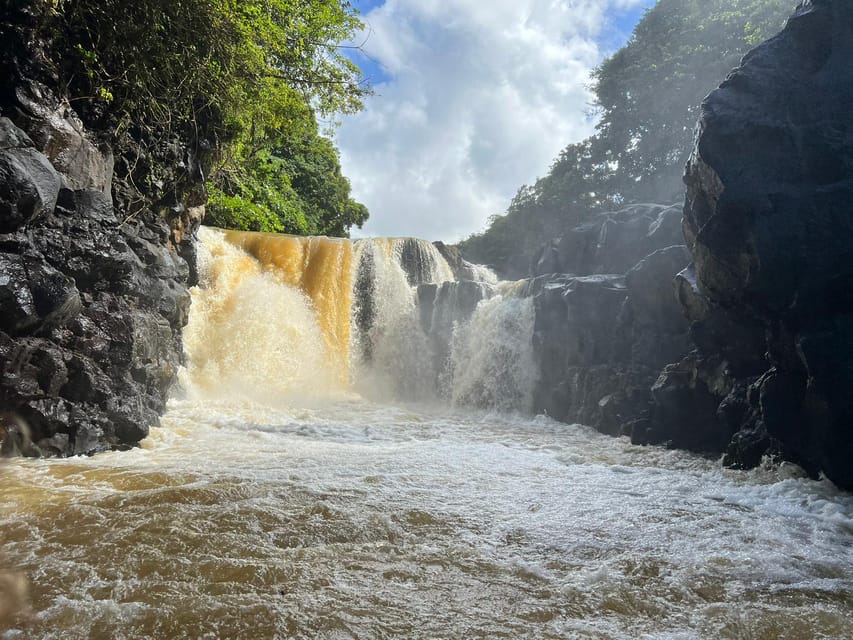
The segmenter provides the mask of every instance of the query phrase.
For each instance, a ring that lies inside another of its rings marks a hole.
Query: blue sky
[[[365,55],[356,58],[377,91],[361,113],[344,118],[337,134],[344,173],[351,178],[354,196],[368,206],[372,216],[363,230],[352,235],[420,237],[453,242],[484,228],[489,215],[503,213],[517,189],[544,174],[562,147],[591,135],[595,123],[590,111],[589,73],[601,60],[624,44],[637,22],[653,0],[474,0],[352,0],[368,27],[363,37]]]

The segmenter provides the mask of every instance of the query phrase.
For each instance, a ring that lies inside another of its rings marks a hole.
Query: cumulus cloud
[[[590,70],[603,59],[599,43],[612,11],[649,2],[640,0],[389,0],[363,17],[371,30],[364,51],[382,67],[386,79],[375,86],[377,95],[368,100],[365,111],[344,120],[337,134],[344,171],[352,181],[354,196],[368,206],[372,215],[361,234],[383,236],[413,236],[454,241],[483,228],[489,215],[503,212],[518,187],[547,172],[548,166],[564,146],[592,134]]]

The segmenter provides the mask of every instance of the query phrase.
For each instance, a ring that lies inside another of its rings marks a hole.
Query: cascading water
[[[536,365],[530,345],[535,317],[532,298],[504,298],[499,296],[484,302],[477,307],[470,322],[455,326],[451,349],[452,381],[450,388],[454,404],[491,407],[504,411],[529,411],[532,407],[534,386],[536,382]]]
[[[362,395],[378,400],[392,400],[399,397],[423,400],[431,391],[423,386],[419,363],[425,352],[426,340],[415,314],[416,304],[415,293],[418,283],[452,280],[453,275],[446,263],[431,245],[410,240],[386,240],[363,240],[356,243],[358,278],[354,298],[354,339],[351,347],[357,355],[352,370],[353,385]]]
[[[535,379],[531,342],[534,314],[524,283],[501,283],[470,265],[456,265],[456,275],[432,244],[414,240],[338,240],[202,230],[201,273],[184,339],[188,356],[182,391],[140,449],[62,460],[14,460],[0,466],[0,606],[11,576],[29,580],[31,614],[12,622],[0,615],[0,640],[212,639],[307,640],[379,639],[643,640],[852,638],[853,612],[853,500],[825,481],[811,481],[789,466],[769,466],[737,474],[686,452],[637,447],[583,427],[523,416]]]
[[[226,239],[222,232],[202,230],[204,240],[199,257],[200,286],[193,289],[193,312],[184,333],[185,349],[189,356],[186,370],[182,372],[182,383],[189,393],[205,396],[243,396],[263,402],[275,401],[278,397],[313,396],[322,388],[326,396],[345,387],[347,364],[345,347],[349,339],[348,317],[344,323],[337,312],[337,300],[329,304],[328,290],[316,284],[320,278],[283,261],[284,251],[270,255],[263,237],[243,236],[249,247],[278,268],[264,269],[264,263]],[[334,247],[326,247],[322,253],[321,269],[326,267]],[[303,247],[294,242],[288,247],[302,252]],[[340,262],[345,256],[337,255],[330,262]],[[310,259],[312,252],[306,250],[302,257]],[[293,285],[307,283],[305,291]],[[345,286],[341,293],[349,295]]]
[[[451,267],[431,243],[413,239],[342,240],[201,229],[200,286],[193,291],[193,315],[184,335],[189,364],[183,378],[186,387],[231,394],[242,393],[265,400],[335,394],[350,388],[373,400],[445,401],[506,410],[527,410],[535,379],[532,347],[533,310],[529,301],[492,297],[495,278],[486,268],[470,266],[467,273],[484,280],[456,282]]]

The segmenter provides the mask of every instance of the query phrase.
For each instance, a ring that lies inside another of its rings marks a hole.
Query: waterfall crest
[[[452,266],[432,243],[410,238],[353,240],[200,229],[199,287],[194,288],[191,318],[185,332],[187,364],[181,380],[189,392],[210,396],[236,394],[267,402],[297,398],[321,398],[352,391],[372,400],[438,402],[511,410],[528,410],[536,375],[532,349],[533,307],[529,300],[516,297],[486,268],[467,264]]]

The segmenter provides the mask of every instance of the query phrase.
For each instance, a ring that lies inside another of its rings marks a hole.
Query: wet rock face
[[[824,305],[823,311],[833,311],[839,300],[827,296],[833,286],[849,276],[853,247],[849,240],[853,219],[849,214],[849,198],[853,185],[851,154],[853,147],[853,69],[849,63],[853,52],[851,6],[844,2],[811,2],[798,10],[783,33],[748,54],[740,67],[705,102],[696,149],[688,168],[688,205],[683,223],[694,255],[699,282],[714,299],[727,304],[747,304],[762,312],[815,315],[811,305]]]
[[[0,139],[0,182],[4,186],[0,196],[0,232],[12,231],[52,211],[56,204],[61,184],[60,174],[56,171],[46,157],[29,146],[10,146],[16,144],[21,144],[23,133],[10,130],[11,122],[6,119],[0,134],[9,134]]]
[[[606,273],[624,274],[646,256],[659,249],[684,243],[681,229],[682,205],[635,204],[618,211],[595,214],[591,219],[542,247],[531,263],[531,275],[535,277],[553,273],[570,274],[578,276]]]
[[[734,430],[738,434],[726,445],[728,462],[739,467],[757,463],[757,451],[775,452],[797,461],[814,472],[822,471],[842,487],[853,488],[853,330],[853,142],[853,3],[839,0],[813,0],[800,5],[781,34],[753,50],[704,104],[695,151],[686,170],[687,194],[683,229],[696,267],[679,278],[679,297],[690,319],[699,357],[679,365],[691,380],[721,380],[709,393],[718,406],[719,443]],[[676,426],[663,399],[652,438],[663,439],[690,426]],[[673,380],[671,387],[681,395],[690,385]]]
[[[681,207],[658,205],[633,205],[617,212],[602,214],[544,247],[533,264],[535,273],[543,273],[529,282],[525,294],[533,297],[536,313],[534,345],[540,371],[534,409],[563,421],[584,423],[609,434],[631,433],[636,423],[647,421],[653,383],[664,366],[688,353],[687,321],[676,296],[674,277],[685,268],[690,258],[680,234]]]
[[[36,146],[63,177],[67,188],[74,190],[97,190],[109,194],[111,190],[114,162],[112,151],[107,145],[97,144],[85,130],[84,126],[71,108],[67,100],[55,100],[47,89],[35,82],[17,87],[16,98],[21,107],[17,112],[18,123],[27,129]]]
[[[31,86],[14,104],[0,105],[11,117],[0,117],[0,419],[6,425],[0,434],[2,452],[29,455],[73,455],[132,445],[143,439],[165,409],[166,396],[176,376],[181,356],[181,331],[188,314],[188,263],[178,254],[192,244],[193,221],[189,215],[177,243],[175,227],[149,208],[125,215],[114,207],[110,191],[113,161],[112,154],[95,143],[70,110],[46,93],[33,92]]]

